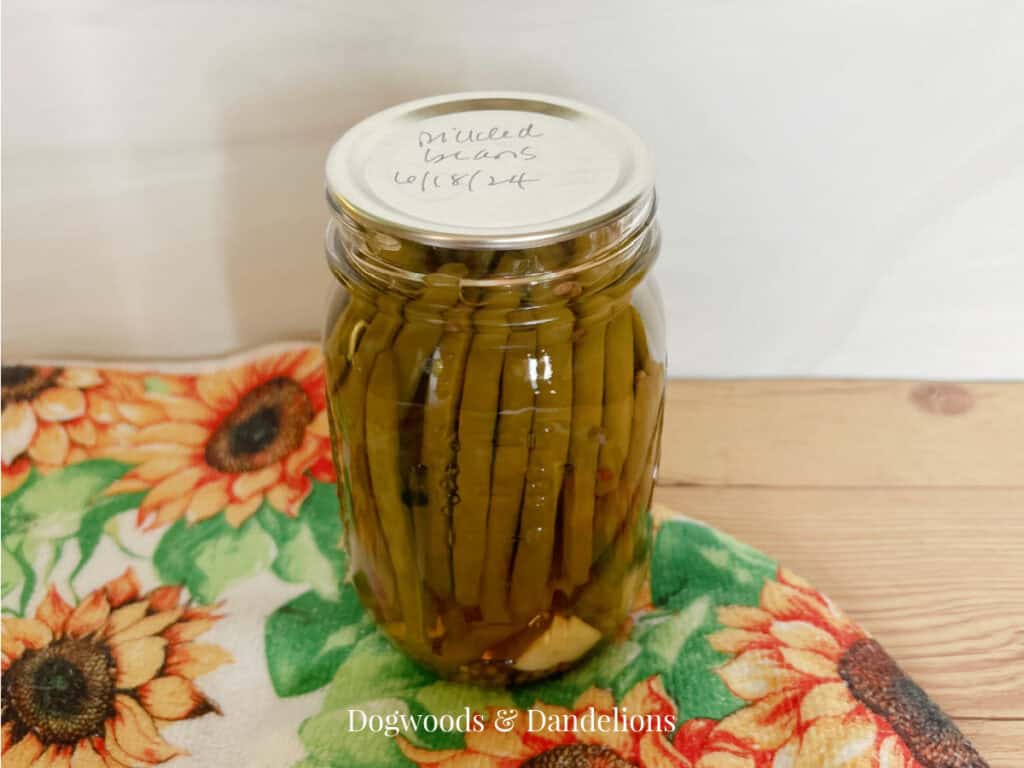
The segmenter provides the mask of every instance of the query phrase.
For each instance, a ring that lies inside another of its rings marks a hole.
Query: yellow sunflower
[[[162,409],[163,416],[139,428],[123,445],[110,449],[106,455],[138,465],[108,489],[108,493],[147,491],[139,510],[140,521],[154,528],[184,517],[192,524],[223,512],[228,523],[238,527],[266,501],[283,514],[294,515],[312,487],[310,476],[326,481],[334,478],[329,436],[321,355],[317,349],[305,348],[274,355],[242,367],[199,376],[177,377],[180,393],[147,392],[141,404]]]
[[[3,496],[21,486],[33,464],[42,472],[86,459],[103,440],[104,433],[124,421],[122,416],[104,391],[116,386],[121,393],[131,380],[129,376],[119,376],[117,382],[107,379],[95,368],[14,365],[2,367],[2,452]]]
[[[681,764],[690,768],[773,768],[772,763],[774,756],[770,753],[759,753],[738,742],[720,739],[714,740],[709,738],[717,725],[717,721],[705,718],[695,718],[682,723],[673,740],[673,747],[688,761]]]
[[[404,755],[418,765],[433,768],[511,768],[518,766],[537,768],[561,766],[592,766],[596,768],[627,768],[637,765],[659,768],[682,766],[689,768],[690,763],[673,748],[666,735],[677,715],[677,710],[658,677],[652,677],[639,683],[629,691],[618,706],[618,712],[640,717],[651,716],[646,722],[662,725],[664,729],[598,727],[591,730],[542,727],[531,729],[529,713],[522,711],[517,712],[512,729],[505,733],[498,729],[499,711],[506,716],[510,711],[490,708],[484,731],[465,733],[466,748],[461,750],[431,750],[418,748],[399,735],[397,742]],[[537,702],[532,709],[543,713],[534,725],[571,722],[586,723],[580,718],[589,712],[610,717],[606,724],[614,722],[616,703],[611,692],[604,689],[591,688],[578,698],[572,710]],[[576,715],[576,721],[564,719]]]
[[[920,688],[910,680],[880,646],[812,586],[786,569],[780,569],[775,580],[765,581],[758,607],[729,606],[719,609],[718,618],[725,628],[708,637],[715,650],[735,656],[717,670],[729,691],[750,704],[728,716],[704,734],[705,745],[748,755],[734,763],[737,768],[815,768],[824,764],[852,768],[914,768],[947,765],[977,768],[987,765],[974,748]]]
[[[182,605],[180,587],[161,587],[143,595],[130,568],[123,575],[88,595],[74,609],[51,587],[32,618],[3,617],[2,664],[2,757],[4,767],[61,766],[76,768],[114,768],[161,763],[184,752],[164,740],[158,730],[167,722],[198,717],[219,710],[195,685],[193,680],[232,660],[223,648],[192,642],[219,620],[213,609]]]

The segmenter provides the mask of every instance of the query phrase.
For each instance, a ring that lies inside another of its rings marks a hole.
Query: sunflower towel
[[[261,350],[241,358],[176,370],[20,365],[3,368],[3,711],[3,766],[175,766],[342,768],[402,766],[682,766],[690,768],[974,767],[987,765],[951,722],[862,629],[812,586],[759,552],[704,525],[657,508],[651,581],[621,638],[566,675],[513,690],[488,690],[442,682],[401,655],[374,629],[347,583],[325,412],[321,360],[315,348],[294,345]]]

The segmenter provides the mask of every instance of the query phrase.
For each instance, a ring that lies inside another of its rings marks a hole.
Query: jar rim
[[[657,199],[654,189],[615,218],[581,234],[594,235],[598,243],[581,257],[553,268],[548,267],[515,273],[490,274],[481,276],[463,275],[454,278],[462,288],[474,289],[515,288],[535,286],[542,283],[572,281],[576,277],[622,261],[633,261],[647,252],[652,262],[657,256],[657,246],[644,245],[653,229],[657,235]],[[335,273],[342,274],[351,271],[392,287],[403,285],[418,286],[438,272],[407,269],[380,254],[390,250],[397,250],[405,238],[396,238],[391,232],[368,227],[343,211],[336,211],[329,224],[326,239],[328,261]],[[527,252],[546,245],[559,245],[577,239],[578,235],[539,245],[485,249],[503,253]],[[474,249],[448,247],[443,249],[455,252]],[[339,246],[335,236],[340,230],[344,244]]]

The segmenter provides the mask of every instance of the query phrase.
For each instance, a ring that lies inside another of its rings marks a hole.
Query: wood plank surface
[[[709,523],[768,553],[815,584],[872,633],[949,714],[955,717],[1024,718],[1024,549],[1024,490],[967,490],[659,488],[656,499],[686,515]]]
[[[897,381],[761,380],[724,381],[673,380],[668,385],[665,436],[673,436],[663,453],[661,480],[662,484],[762,485],[769,486],[1024,486],[1024,385],[1017,383],[937,383]]]
[[[975,745],[978,750],[987,760],[991,768],[1021,768],[1024,764],[1024,721],[1016,720],[1005,721],[980,719],[961,719],[958,724],[962,731]]]

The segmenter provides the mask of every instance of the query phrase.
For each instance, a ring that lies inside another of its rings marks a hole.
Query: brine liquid
[[[505,683],[536,678],[571,664],[615,632],[629,612],[647,571],[650,538],[649,505],[656,470],[663,397],[663,367],[636,341],[638,314],[627,304],[601,306],[599,314],[549,313],[543,322],[474,324],[474,310],[438,312],[443,322],[420,318],[408,308],[366,307],[358,321],[351,303],[331,321],[340,331],[326,343],[332,423],[353,582],[384,631],[410,656],[452,678]]]

